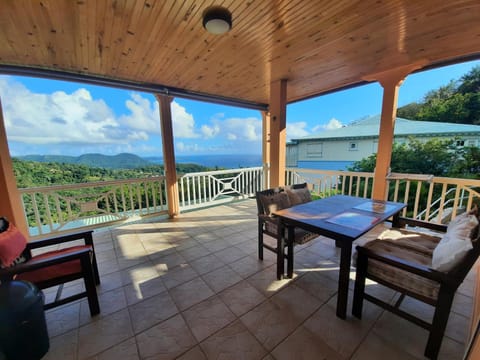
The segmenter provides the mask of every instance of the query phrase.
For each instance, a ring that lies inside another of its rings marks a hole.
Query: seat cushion
[[[312,200],[311,195],[309,190],[305,187],[306,188],[292,189],[286,189],[285,191],[288,196],[290,202],[292,206],[308,202]]]
[[[9,267],[17,263],[24,261],[23,257],[21,255],[24,250],[25,250],[27,242],[23,234],[12,224],[7,222],[6,230],[0,233],[0,267]]]
[[[288,196],[285,192],[281,192],[275,193],[271,195],[259,195],[262,206],[266,215],[272,215],[275,211],[287,208],[291,206]]]
[[[36,284],[56,278],[74,274],[81,272],[81,264],[79,259],[76,259],[63,263],[45,267],[32,271],[22,273],[17,275],[15,279],[29,281]],[[91,249],[91,247],[87,245],[80,245],[59,250],[51,251],[32,257],[32,260],[47,259],[52,257],[69,253],[86,248]]]
[[[303,229],[296,227],[294,231],[295,231],[295,237],[294,242],[297,244],[304,244],[311,240],[312,240],[318,237],[320,235],[313,233],[309,232]]]
[[[370,258],[368,262],[367,274],[409,291],[414,294],[417,294],[433,300],[437,299],[439,287],[438,283],[420,276]],[[428,244],[429,241],[439,242],[437,237],[436,241],[426,234],[425,237],[422,236],[421,242],[425,244],[424,248],[420,248],[410,243],[410,239],[406,238],[400,243],[395,240],[384,239],[374,240],[364,245],[364,246],[380,256],[385,255],[390,255],[409,262],[431,267],[432,256],[425,249],[431,248],[435,244]]]
[[[383,240],[389,240],[394,242],[400,246],[411,249],[415,251],[424,253],[425,255],[432,256],[434,250],[441,239],[441,235],[435,236],[420,232],[409,231],[404,229],[393,228],[383,231],[378,237],[378,239]]]

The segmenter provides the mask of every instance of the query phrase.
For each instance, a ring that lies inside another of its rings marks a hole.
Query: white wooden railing
[[[436,223],[446,223],[460,213],[471,209],[474,204],[480,205],[480,180],[438,177],[432,175],[412,174],[391,173],[387,178],[389,184],[388,189],[387,199],[391,201],[405,202],[407,206],[403,211],[403,216],[414,218]],[[286,174],[287,184],[307,182],[316,196],[324,197],[336,194],[343,194],[371,198],[373,185],[373,173],[316,170],[293,168],[288,168]]]
[[[243,199],[254,196],[255,192],[263,189],[264,177],[264,170],[261,166],[260,167],[246,168],[230,170],[223,170],[191,173],[183,175],[179,180],[179,197],[181,210],[186,210],[228,202],[235,200]]]
[[[286,184],[289,185],[299,183],[307,182],[312,192],[320,197],[325,197],[337,194],[348,195],[367,198],[371,198],[374,174],[366,172],[335,171],[310,169],[290,168],[286,168]]]
[[[137,220],[145,216],[166,215],[168,210],[165,188],[165,178],[160,176],[146,178],[64,185],[19,189],[23,203],[32,238],[42,237],[51,233],[67,232],[80,228],[96,228],[124,222]],[[407,207],[402,211],[405,216],[438,223],[447,222],[461,212],[472,208],[474,203],[480,203],[480,180],[448,178],[414,174],[389,174],[388,200],[407,203]],[[192,173],[184,175],[178,180],[180,210],[185,211],[255,196],[256,191],[263,190],[268,182],[268,169],[260,167]],[[314,195],[318,197],[324,197],[341,194],[370,198],[372,194],[373,182],[373,173],[290,168],[286,169],[286,184],[307,182]]]
[[[165,177],[158,176],[148,178],[49,186],[21,189],[20,191],[31,238],[43,237],[47,234],[54,233],[68,232],[80,228],[84,229],[102,227],[109,225],[138,220],[142,217],[147,216],[167,214],[168,210],[165,188]],[[246,198],[252,196],[263,187],[264,171],[262,167],[192,173],[184,175],[178,179],[179,187],[180,210],[184,211]]]
[[[431,175],[401,174],[393,173],[388,176],[389,186],[389,200],[396,201],[400,201],[409,204],[403,211],[403,215],[422,220],[438,223],[446,223],[460,213],[471,209],[474,204],[480,204],[480,180],[439,177],[435,177]]]
[[[21,196],[31,238],[41,237],[46,234],[66,232],[81,228],[94,228],[124,221],[138,219],[142,216],[149,215],[167,213],[167,201],[165,195],[165,178],[160,176],[140,179],[132,179],[52,186],[19,189]]]

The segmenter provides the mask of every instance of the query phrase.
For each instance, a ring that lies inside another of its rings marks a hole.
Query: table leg
[[[342,241],[341,247],[340,264],[339,280],[337,298],[337,309],[336,313],[337,317],[342,319],[346,319],[346,315],[348,300],[349,278],[351,261],[352,243],[347,241]]]
[[[294,255],[294,248],[295,228],[294,226],[290,226],[286,228],[288,229],[287,242],[288,255],[287,260],[287,275],[288,279],[293,277]]]
[[[277,279],[280,280],[283,278],[284,274],[284,251],[285,240],[284,238],[285,228],[281,221],[280,221],[278,225],[277,240]]]

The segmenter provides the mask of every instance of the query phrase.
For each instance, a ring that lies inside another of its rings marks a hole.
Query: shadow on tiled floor
[[[51,346],[45,359],[120,359],[124,360],[143,359],[278,359],[422,359],[427,336],[426,331],[367,302],[362,320],[348,316],[346,320],[340,320],[335,315],[338,268],[338,252],[332,240],[321,237],[301,247],[296,247],[295,279],[276,281],[274,255],[267,251],[263,262],[257,260],[257,230],[255,201],[249,200],[183,214],[176,220],[155,220],[95,232],[94,237],[102,284],[98,286],[101,314],[91,319],[86,300],[47,311],[47,317]],[[458,291],[439,359],[459,359],[463,357],[472,304],[473,278],[471,274]],[[430,316],[432,310],[411,299],[405,304],[411,311]],[[386,299],[394,299],[396,294],[370,283],[371,290]],[[80,282],[65,288],[65,292],[80,287]],[[350,290],[349,311],[352,307]]]

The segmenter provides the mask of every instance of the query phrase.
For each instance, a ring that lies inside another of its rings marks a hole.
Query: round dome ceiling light
[[[223,34],[229,31],[232,27],[232,16],[229,10],[222,7],[217,6],[206,9],[203,15],[203,26],[209,33],[217,35]]]

